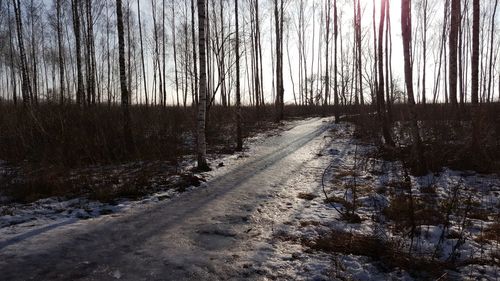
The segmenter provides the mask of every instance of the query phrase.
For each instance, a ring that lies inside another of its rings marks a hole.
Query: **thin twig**
[[[331,202],[325,189],[325,185],[324,181],[325,181],[326,172],[333,166],[333,162],[332,161],[324,171],[323,171],[321,183],[322,185],[322,189],[327,202],[340,214],[342,215],[340,216],[345,216],[345,213],[340,210]]]

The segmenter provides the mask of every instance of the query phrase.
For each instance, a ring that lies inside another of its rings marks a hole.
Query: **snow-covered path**
[[[298,192],[311,191],[317,194],[322,172],[331,159],[327,157],[319,157],[318,153],[330,140],[326,136],[331,125],[328,119],[317,118],[298,122],[296,126],[278,136],[270,137],[250,150],[251,155],[230,162],[213,174],[213,178],[203,187],[183,194],[171,201],[151,204],[122,213],[85,220],[76,220],[43,228],[8,241],[0,241],[0,280],[194,280],[265,279],[270,276],[294,278],[301,275],[295,265],[300,264],[303,269],[305,261],[300,261],[300,248],[295,255],[292,249],[281,249],[279,243],[270,242],[278,229],[288,221],[304,214],[303,210],[313,204],[318,215],[336,216],[335,211],[323,212],[317,210],[328,206],[297,198]],[[301,277],[307,279],[315,272],[309,272]],[[329,258],[324,257],[325,269]]]

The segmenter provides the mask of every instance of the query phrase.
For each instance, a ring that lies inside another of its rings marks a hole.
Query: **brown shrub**
[[[431,171],[436,172],[446,166],[459,170],[472,170],[484,173],[500,172],[500,116],[498,112],[500,108],[500,103],[489,103],[481,105],[476,114],[472,114],[473,105],[465,105],[457,109],[448,104],[437,104],[417,105],[417,117],[421,129],[424,148],[424,155],[426,167]],[[416,166],[416,158],[411,151],[412,144],[409,138],[410,133],[408,124],[409,118],[407,105],[401,104],[394,104],[392,108],[393,126],[393,136],[397,143],[396,149],[386,149],[381,145],[381,128],[377,118],[365,115],[360,115],[350,119],[356,124],[355,137],[380,145],[379,155],[388,160],[404,160],[408,167],[412,168]],[[473,132],[476,132],[476,144],[473,144]],[[474,123],[476,130],[472,129]]]
[[[176,167],[180,158],[193,154],[196,143],[195,134],[196,125],[194,108],[189,108],[133,105],[130,109],[134,147],[133,151],[128,150],[122,130],[122,108],[117,105],[97,105],[82,107],[73,104],[61,105],[42,103],[31,108],[25,108],[8,103],[0,103],[0,160],[7,161],[9,167],[15,168],[15,173],[7,176],[0,174],[0,192],[7,192],[17,201],[31,201],[50,196],[66,196],[87,195],[100,200],[110,200],[116,196],[136,197],[151,191],[149,177],[169,176],[177,171],[166,171]],[[207,117],[207,140],[209,153],[233,153],[235,145],[234,110],[228,107],[212,106]],[[242,113],[244,138],[254,133],[279,127],[274,121],[275,110],[274,106],[263,106],[258,109],[243,106]],[[285,114],[290,118],[321,115],[332,113],[333,107],[310,107],[285,106]],[[155,161],[168,162],[168,167],[163,169],[163,174],[159,174],[156,168],[147,167],[139,168],[140,172],[129,170],[135,176],[131,177],[124,174],[115,174],[111,171],[118,165],[135,162],[147,166]],[[83,168],[94,167],[107,171],[87,175]],[[72,179],[69,175],[75,175]]]
[[[413,210],[413,216],[416,225],[438,225],[444,222],[444,217],[441,211],[433,206],[425,204],[414,198],[413,205],[415,209],[411,210],[410,198],[406,195],[401,194],[391,197],[389,206],[383,209],[383,213],[385,217],[395,222],[403,227],[407,227],[411,226],[410,215]]]
[[[397,268],[406,270],[414,276],[425,279],[428,278],[434,279],[442,275],[445,269],[450,266],[446,263],[433,260],[429,258],[411,256],[389,241],[384,241],[378,238],[368,235],[363,235],[350,233],[337,230],[333,230],[329,235],[320,237],[313,241],[303,240],[303,244],[315,250],[330,253],[338,253],[346,255],[366,256],[371,258],[382,270],[387,271],[393,270]]]
[[[481,237],[482,239],[492,241],[500,242],[500,223],[494,223],[485,229]]]

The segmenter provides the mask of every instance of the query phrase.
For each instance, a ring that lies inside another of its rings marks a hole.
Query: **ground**
[[[420,235],[413,237],[414,258],[427,252],[436,252],[435,264],[445,263],[451,255],[461,254],[456,260],[465,262],[451,269],[445,267],[437,276],[449,279],[472,279],[497,280],[500,276],[498,264],[498,237],[485,236],[498,219],[500,181],[497,176],[458,172],[445,169],[439,174],[416,178],[404,175],[400,163],[380,160],[374,153],[376,148],[353,138],[353,124],[333,124],[331,118],[313,118],[286,124],[288,129],[279,133],[262,134],[249,141],[249,147],[243,152],[211,160],[214,171],[197,175],[207,180],[198,187],[191,187],[182,193],[171,190],[151,195],[135,201],[123,200],[111,205],[80,198],[62,202],[55,199],[47,199],[3,210],[0,219],[0,272],[5,280],[216,280],[240,279],[261,280],[408,280],[433,278],[435,273],[416,272],[410,267],[377,258],[378,252],[387,257],[387,250],[373,251],[362,247],[372,241],[406,253],[408,247],[407,222],[394,215],[398,194],[407,200],[408,189],[400,188],[408,179],[413,187],[408,190],[416,202],[431,200],[421,191],[433,186],[432,199],[441,198],[443,202],[461,202],[458,197],[480,200],[478,206],[489,211],[473,219],[450,212],[449,220],[468,223],[432,223],[430,219],[417,223]],[[447,238],[438,241],[443,228]],[[451,237],[451,229],[460,234]],[[352,210],[354,215],[346,217]]]

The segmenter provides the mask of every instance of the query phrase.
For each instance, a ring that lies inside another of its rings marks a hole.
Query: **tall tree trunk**
[[[361,15],[360,0],[358,0],[357,3],[357,8],[356,27],[357,49],[358,61],[357,59],[358,64],[359,92],[359,101],[361,105],[364,105],[363,85],[362,66],[362,47],[361,26]]]
[[[401,15],[402,37],[403,41],[404,63],[405,80],[408,97],[408,104],[410,119],[411,133],[414,145],[414,149],[418,163],[416,171],[419,174],[423,174],[426,170],[423,151],[423,148],[417,121],[413,88],[413,74],[411,60],[412,62],[411,53],[411,38],[412,34],[411,19],[411,5],[410,0],[402,0],[401,9]]]
[[[20,57],[20,62],[22,81],[22,93],[23,103],[25,107],[31,102],[29,98],[33,96],[28,72],[27,68],[27,64],[26,55],[24,47],[23,30],[22,24],[21,9],[21,5],[19,0],[13,0],[16,23],[18,44]]]
[[[275,37],[276,40],[275,45],[276,51],[275,49],[276,63],[275,72],[276,79],[275,77],[276,83],[276,95],[275,99],[276,115],[276,120],[278,123],[281,119],[280,105],[281,101],[280,102],[279,85],[279,32],[279,18],[278,1],[280,0],[275,0],[273,1],[274,5],[274,9]]]
[[[184,61],[184,77],[185,83],[183,101],[183,107],[186,108],[187,104],[188,82],[189,62],[190,56],[189,58],[188,39],[189,41],[188,32],[188,19],[187,15],[188,11],[187,5],[187,1],[184,1],[185,20],[183,30],[184,28],[184,52],[185,56]]]
[[[240,63],[239,40],[240,40],[239,33],[239,25],[238,4],[238,0],[235,0],[235,52],[236,60],[235,65],[236,63],[236,150],[241,151],[243,147],[242,134],[242,125],[241,107],[240,84]]]
[[[255,28],[254,33],[254,72],[253,70],[254,78],[255,87],[254,85],[255,101],[258,114],[259,112],[260,105],[263,105],[262,98],[262,93],[260,93],[261,85],[262,82],[260,76],[261,78],[259,65],[260,67],[259,59],[262,57],[259,55],[260,35],[260,28],[259,5],[259,0],[254,0],[254,24]]]
[[[482,103],[486,102],[486,92],[487,88],[485,68],[487,67],[486,63],[487,57],[487,55],[482,55],[486,53],[487,53],[486,47],[486,43],[487,39],[484,37],[487,36],[487,32],[480,32],[481,37],[480,42],[480,67],[479,65],[480,73],[479,83],[481,87],[482,86],[479,91],[479,98]],[[481,31],[485,29],[486,17],[487,16],[483,16],[481,19],[481,23],[480,28]]]
[[[38,88],[38,58],[37,53],[38,55],[38,50],[36,50],[36,47],[37,43],[35,37],[35,9],[34,2],[35,1],[31,0],[30,7],[31,12],[30,10],[31,17],[30,21],[31,29],[31,37],[32,65],[33,65],[32,69],[33,81],[32,92],[32,96],[30,96],[30,98],[36,105],[38,102],[38,95],[39,97]]]
[[[162,104],[165,108],[166,106],[166,55],[166,42],[165,21],[165,0],[163,0],[162,3],[162,67],[163,75],[160,83],[162,83],[162,89],[161,93],[162,97]]]
[[[488,81],[487,100],[489,103],[492,99],[492,76],[494,63],[493,60],[493,51],[494,47],[493,46],[494,42],[495,26],[495,20],[496,12],[498,4],[498,0],[495,0],[494,8],[491,20],[490,39],[490,49],[489,62]]]
[[[43,67],[44,70],[43,70],[45,78],[45,82],[43,83],[45,87],[45,95],[47,98],[48,100],[49,94],[49,85],[48,80],[49,82],[48,76],[49,70],[48,72],[48,67],[47,58],[47,54],[46,50],[49,48],[46,48],[45,42],[46,41],[42,40],[42,55],[43,61],[42,59]],[[57,98],[55,92],[53,94],[53,99],[56,100]],[[54,69],[56,67],[56,63],[52,63]],[[53,84],[55,89],[55,81]]]
[[[377,100],[377,106],[378,116],[381,122],[382,131],[384,139],[386,144],[390,146],[395,146],[391,136],[390,131],[386,110],[385,103],[384,92],[385,88],[384,83],[384,59],[383,49],[384,27],[385,21],[387,0],[381,0],[380,21],[379,27],[378,44],[378,75]]]
[[[208,1],[210,0],[205,0],[205,10],[206,8],[205,15],[205,54],[206,70],[205,70],[208,75],[206,75],[206,81],[207,85],[206,90],[207,97],[206,106],[206,111],[205,128],[209,122],[209,111],[211,103],[211,99],[212,93],[216,92],[214,88],[215,71],[213,71],[213,62],[211,52],[212,48],[212,43],[210,39],[211,29],[210,19],[209,15],[208,6]],[[213,29],[216,30],[216,28]]]
[[[436,103],[439,91],[439,87],[440,83],[441,75],[443,52],[446,57],[445,43],[446,41],[446,35],[448,14],[449,2],[451,0],[445,0],[444,5],[444,13],[443,17],[444,19],[442,29],[441,39],[440,46],[439,60],[437,70],[437,74],[435,78],[434,88],[433,93],[433,103]],[[447,98],[446,94],[445,93],[445,98]],[[445,73],[445,77],[446,79],[446,75]]]
[[[196,106],[198,103],[198,80],[197,59],[196,43],[195,30],[195,15],[194,0],[191,0],[191,26],[192,48],[193,58],[194,76],[194,80],[193,101]]]
[[[111,66],[110,39],[110,27],[109,10],[109,6],[110,5],[106,4],[106,56],[107,68],[106,66],[107,74],[107,81],[106,85],[107,99],[107,104],[109,108],[111,104]]]
[[[373,11],[372,15],[373,35],[374,59],[373,75],[374,79],[374,85],[372,91],[372,103],[375,103],[376,99],[376,95],[378,94],[378,61],[377,63],[378,57],[377,39],[376,20],[376,0],[373,0]]]
[[[315,97],[317,105],[325,104],[323,100],[321,99],[328,100],[323,94],[325,83],[323,75],[323,62],[322,53],[324,36],[323,32],[326,19],[324,17],[325,11],[324,6],[320,4],[320,21],[318,33],[318,41],[317,48],[318,54],[316,68],[317,66],[316,74],[317,76],[315,80],[317,85],[315,87],[316,93]]]
[[[127,149],[131,153],[133,149],[133,143],[131,127],[131,121],[129,109],[129,93],[127,87],[126,67],[125,62],[125,52],[124,29],[122,7],[122,0],[116,0],[117,24],[118,39],[119,49],[119,69],[120,77],[121,99],[121,103],[123,114],[123,129],[124,137]]]
[[[299,5],[299,15],[297,32],[298,42],[297,46],[298,48],[299,60],[298,65],[299,63],[299,75],[298,79],[299,95],[300,105],[304,105],[304,80],[303,60],[304,58],[302,50],[303,50],[303,31],[302,33],[303,28],[302,27],[304,23],[303,16],[304,10],[303,5],[304,7],[304,0],[300,0]]]
[[[127,75],[128,79],[127,80],[128,86],[129,102],[130,106],[133,102],[133,94],[132,82],[133,78],[132,73],[132,47],[133,49],[132,43],[132,39],[130,26],[131,14],[130,4],[130,0],[127,0],[126,3],[127,3],[126,10],[126,20],[127,44],[126,42],[127,50],[127,64],[126,62],[127,70]],[[93,100],[95,95],[94,94],[92,98]]]
[[[302,68],[303,72],[302,82],[303,86],[303,93],[304,105],[308,105],[308,99],[309,87],[307,79],[308,79],[308,73],[306,49],[305,34],[306,30],[305,25],[305,13],[304,0],[299,0],[301,1],[301,5],[300,9],[301,17],[300,22],[301,20],[301,29],[300,33],[302,38],[301,46],[302,48],[301,53],[302,51],[302,58],[303,64]]]
[[[140,44],[141,58],[142,66],[143,82],[146,106],[148,106],[148,99],[147,84],[147,80],[146,73],[144,56],[143,41],[142,29],[141,16],[140,4],[140,0],[137,0],[137,8],[138,18],[139,30]]]
[[[56,0],[56,9],[57,31],[58,48],[59,68],[59,74],[60,90],[59,88],[60,94],[60,104],[62,105],[64,102],[64,94],[65,90],[64,83],[64,57],[62,32],[61,21],[61,1],[63,0]]]
[[[465,93],[464,86],[464,63],[458,63],[458,82],[459,90],[458,88],[459,94],[459,102],[462,106],[464,103],[464,97]],[[462,22],[461,22],[459,30],[458,45],[458,62],[462,62],[464,58],[464,46],[463,33],[464,28]],[[465,16],[461,16],[462,19]]]
[[[172,23],[171,21],[172,27],[172,42],[173,52],[174,66],[175,84],[176,96],[177,104],[178,108],[180,106],[179,95],[179,88],[178,67],[177,58],[176,37],[176,31],[175,16],[176,18],[175,9],[175,4],[176,3],[172,2],[172,8],[171,6],[172,16]]]
[[[422,40],[422,57],[423,61],[422,80],[422,102],[425,106],[426,102],[426,86],[427,54],[427,23],[428,21],[427,16],[428,4],[428,0],[423,0],[422,7],[423,11],[423,15]]]
[[[249,48],[247,46],[248,42],[247,40],[243,40],[243,44],[245,64],[246,82],[247,87],[246,88],[248,93],[249,101],[250,105],[256,104],[254,102],[254,98],[253,94],[251,90],[252,88],[252,84],[250,76],[250,69],[248,61],[248,56],[247,52]],[[246,35],[246,31],[244,22],[243,21],[242,29],[242,33]]]
[[[310,83],[309,88],[309,104],[312,105],[314,104],[313,90],[314,84],[314,70],[315,50],[314,46],[315,38],[315,25],[316,21],[312,19],[312,30],[311,51],[311,55],[310,76],[307,82],[305,83]],[[312,18],[314,19],[316,18],[315,14],[316,6],[314,2],[313,1],[312,12]]]
[[[479,101],[479,93],[478,95],[479,89],[479,58],[480,52],[479,54],[480,26],[480,0],[473,0],[473,14],[472,47],[471,68],[472,66],[471,81],[471,100],[473,104],[477,104]]]
[[[459,27],[461,23],[460,14],[461,14],[460,1],[462,0],[452,0],[451,9],[451,21],[449,39],[449,92],[450,102],[454,105],[458,105],[457,94],[457,57],[458,35]]]
[[[274,0],[275,31],[276,35],[276,98],[276,120],[280,122],[283,118],[284,102],[283,75],[282,66],[283,54],[282,50],[282,46],[283,14],[283,0],[280,0],[280,4],[278,8],[278,0]]]
[[[390,14],[390,0],[386,0],[386,24],[385,47],[385,88],[385,99],[387,110],[387,116],[388,122],[392,122],[393,118],[392,109],[392,101],[390,93],[390,83],[392,82],[390,78],[390,74],[389,51],[390,43],[389,40],[389,35],[391,23]]]
[[[329,55],[330,29],[330,25],[331,5],[330,0],[327,0],[326,3],[327,7],[326,8],[326,17],[325,25],[326,23],[325,45],[326,43],[325,50],[325,90],[324,101],[324,105],[328,105],[328,98],[330,94],[330,78],[329,59]]]
[[[153,24],[154,44],[153,68],[153,90],[154,104],[157,105],[157,98],[159,98],[161,104],[162,88],[162,83],[160,57],[158,31],[156,16],[156,0],[151,0]],[[159,89],[160,94],[158,95],[156,91],[156,83],[157,85],[156,78],[157,71],[158,69]]]
[[[341,81],[342,89],[339,96],[339,104],[341,104],[346,105],[347,101],[346,93],[348,82],[348,78],[346,74],[344,74],[344,71],[347,67],[346,59],[344,57],[344,51],[343,36],[340,36],[340,52],[339,50],[340,58],[340,69],[341,69],[340,73],[336,73],[341,75]],[[338,28],[338,33],[342,35],[342,26],[337,24]],[[350,71],[346,70],[345,71],[347,73]]]
[[[88,36],[90,68],[90,73],[88,74],[89,78],[89,85],[88,85],[91,98],[91,103],[94,104],[96,103],[96,59],[95,50],[94,33],[93,29],[94,21],[92,10],[92,0],[88,0],[87,4],[88,6],[87,11],[88,15]]]
[[[78,10],[78,4],[79,6],[78,0],[72,0],[73,23],[73,27],[75,36],[76,58],[77,62],[77,83],[76,100],[78,105],[81,105],[84,101],[83,77],[82,74],[81,49],[80,26],[80,22],[79,18],[80,16]]]
[[[205,26],[206,22],[205,0],[197,0],[198,13],[199,49],[200,78],[199,87],[199,103],[198,107],[197,130],[197,162],[199,170],[207,170],[209,169],[206,157],[206,144],[205,131],[207,94],[207,88],[206,57]]]
[[[280,64],[280,70],[279,77],[280,85],[279,83],[278,93],[280,96],[280,109],[281,119],[285,118],[284,117],[284,95],[283,74],[283,36],[284,14],[284,0],[280,0],[280,22],[279,33],[280,33],[279,40],[279,55],[278,53]]]
[[[12,97],[14,105],[17,105],[17,82],[15,70],[14,55],[14,46],[13,39],[14,41],[13,35],[11,15],[10,8],[10,1],[7,1],[8,26],[9,32],[9,56],[11,72],[12,90]]]
[[[338,63],[337,59],[338,53],[338,21],[337,0],[334,0],[334,69],[333,73],[334,77],[334,91],[335,121],[337,124],[339,121],[339,104],[338,83]]]
[[[247,76],[251,76],[249,74],[251,71],[252,75],[251,80],[249,84],[249,93],[251,96],[252,104],[256,107],[256,111],[258,115],[258,96],[256,93],[256,83],[257,79],[255,79],[255,74],[256,70],[255,63],[255,37],[254,18],[253,13],[250,17],[250,69],[252,70],[247,72]],[[274,75],[274,70],[273,72],[273,77]]]
[[[270,41],[271,61],[272,85],[271,90],[272,96],[272,100],[276,100],[276,73],[275,67],[276,69],[275,57],[276,59],[274,43],[275,37],[274,39],[273,34],[271,31],[270,36]],[[274,17],[270,17],[270,27],[272,31],[272,29],[274,25],[273,23],[274,21]]]
[[[219,67],[220,71],[219,76],[220,74],[220,82],[219,80],[220,85],[222,104],[224,107],[228,107],[227,98],[226,84],[225,65],[225,36],[224,21],[223,0],[220,0],[219,10],[220,14],[221,27],[220,32],[221,39],[220,48],[220,57],[219,61],[220,65]]]

